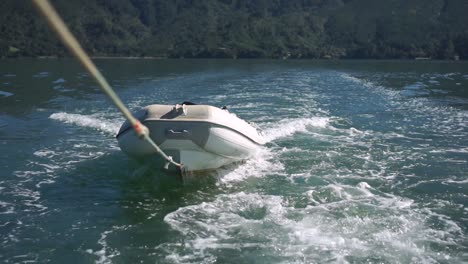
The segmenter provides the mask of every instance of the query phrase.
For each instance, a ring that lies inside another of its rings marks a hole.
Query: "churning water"
[[[132,111],[152,103],[175,104],[186,100],[228,108],[242,118],[255,122],[264,132],[268,144],[251,160],[210,173],[182,180],[149,164],[141,164],[128,158],[119,150],[114,136],[123,120],[85,73],[72,60],[0,60],[0,260],[5,263],[47,262],[60,263],[301,263],[462,263],[468,261],[468,64],[440,62],[357,62],[186,60],[102,60],[97,63]]]

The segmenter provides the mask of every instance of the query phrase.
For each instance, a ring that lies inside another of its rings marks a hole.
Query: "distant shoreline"
[[[214,58],[210,57],[202,58],[204,57],[190,58],[176,58],[168,57],[146,56],[140,57],[136,56],[91,56],[91,59],[96,60],[116,60],[120,59],[127,60],[261,60],[284,61],[308,61],[306,60],[315,61],[406,61],[429,62],[467,62],[468,60],[462,59],[454,60],[456,59],[447,59],[417,58],[411,58],[413,59],[405,58],[398,59],[390,58],[323,58],[256,58]],[[70,56],[62,57],[64,56],[47,56],[25,57],[19,56],[21,57],[1,57],[0,60],[7,60],[30,59],[46,60],[65,59],[75,59]]]

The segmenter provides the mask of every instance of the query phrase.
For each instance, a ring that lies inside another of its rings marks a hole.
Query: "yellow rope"
[[[139,137],[148,141],[159,154],[168,162],[182,168],[182,165],[173,161],[171,157],[166,155],[153,141],[150,137],[148,128],[139,122],[129,111],[94,64],[65,24],[48,0],[32,0],[49,24],[54,30],[64,44],[100,86],[103,91],[110,99],[118,109],[130,123]]]

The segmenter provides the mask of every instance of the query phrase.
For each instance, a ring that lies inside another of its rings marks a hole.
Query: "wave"
[[[287,119],[282,120],[269,125],[263,130],[264,137],[267,142],[271,142],[278,139],[291,136],[296,133],[307,132],[309,128],[315,127],[316,128],[325,128],[330,124],[330,119],[326,117],[313,117],[311,118]]]
[[[0,90],[0,96],[7,97],[13,96],[14,94],[9,92],[3,91]]]
[[[73,124],[79,126],[88,128],[92,128],[106,133],[115,135],[118,131],[120,126],[121,125],[116,123],[107,121],[108,120],[101,119],[97,117],[78,114],[71,114],[63,112],[59,112],[61,113],[56,113],[52,114],[49,118],[55,120],[61,121],[68,124]]]

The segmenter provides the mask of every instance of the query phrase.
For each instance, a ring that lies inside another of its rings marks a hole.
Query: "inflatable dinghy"
[[[169,156],[175,161],[182,164],[185,170],[193,171],[215,169],[228,164],[247,159],[256,153],[259,147],[265,143],[264,139],[254,126],[239,118],[227,110],[207,105],[194,105],[190,103],[174,105],[148,105],[134,115],[138,120],[149,129],[151,139]],[[117,137],[120,148],[130,156],[138,158],[155,154],[155,150],[146,142],[137,137],[128,121],[125,121],[119,131]]]

